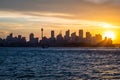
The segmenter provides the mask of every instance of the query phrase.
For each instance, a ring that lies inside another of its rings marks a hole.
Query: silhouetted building
[[[65,32],[65,38],[64,36],[65,40],[69,41],[67,40],[70,40],[70,30],[69,30]]]
[[[71,34],[71,40],[72,42],[76,42],[76,32],[75,32]]]
[[[30,43],[34,42],[34,34],[32,32],[29,37],[29,39]]]
[[[102,36],[100,34],[96,34],[96,35],[92,37],[91,42],[92,45],[95,45],[101,42],[102,40]]]
[[[43,37],[43,28],[41,28],[41,40]]]
[[[48,41],[50,47],[51,46],[55,46],[56,41],[55,38],[55,33],[53,29],[51,32],[51,36]]]
[[[11,46],[14,42],[13,33],[10,33],[7,37],[5,42],[4,45],[7,46]]]
[[[3,46],[3,41],[1,37],[0,40],[0,46]]]
[[[22,36],[23,35],[18,35],[18,39],[21,40]]]
[[[79,30],[79,34],[78,32],[79,36],[78,37],[79,41],[77,42],[81,42],[79,43],[84,42],[83,34],[83,30]]]
[[[43,37],[41,41],[40,42],[41,47],[43,47],[47,46],[48,48],[49,44],[49,39],[46,38],[48,37]]]
[[[22,44],[26,44],[26,38],[24,37],[23,36],[21,40]]]
[[[63,40],[62,34],[58,34],[57,37],[57,41],[59,42]]]
[[[51,36],[50,38],[44,37],[43,36],[43,27],[41,30],[41,36],[42,38],[39,43],[38,39],[39,41],[39,38],[35,38],[33,33],[32,32],[29,36],[29,40],[27,43],[26,38],[27,37],[22,37],[22,35],[20,35],[13,37],[13,33],[9,34],[6,38],[7,39],[4,39],[0,38],[0,46],[9,47],[24,47],[28,46],[30,47],[45,46],[43,47],[47,46],[56,47],[56,46],[61,47],[69,46],[68,47],[72,46],[76,47],[79,46],[77,47],[82,46],[86,47],[95,46],[100,46],[104,47],[104,46],[106,47],[113,46],[112,43],[112,39],[110,38],[105,37],[105,38],[106,39],[102,40],[102,35],[98,34],[97,34],[94,36],[92,36],[90,32],[86,32],[86,36],[87,37],[83,38],[83,30],[79,30],[79,34],[77,37],[76,32],[72,33],[70,37],[70,30],[67,30],[65,33],[65,35],[63,39],[62,33],[59,33],[55,39],[55,33],[53,29],[51,32]]]
[[[82,39],[83,39],[83,30],[79,30],[79,38]]]
[[[29,37],[29,45],[32,46],[37,46],[38,44],[38,38],[34,38],[34,34],[32,32]]]
[[[91,44],[91,39],[92,37],[90,32],[86,32],[86,43]]]
[[[55,37],[53,29],[51,32],[51,38],[54,39]]]

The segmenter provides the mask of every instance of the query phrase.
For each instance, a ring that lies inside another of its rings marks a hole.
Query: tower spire
[[[43,37],[43,28],[41,28],[41,40]]]

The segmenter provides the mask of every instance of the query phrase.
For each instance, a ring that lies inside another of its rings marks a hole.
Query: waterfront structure
[[[65,33],[64,38],[62,34],[63,33],[59,33],[55,38],[55,32],[56,31],[52,30],[50,36],[51,34],[50,38],[47,38],[45,35],[43,38],[43,28],[41,28],[41,38],[42,38],[39,42],[39,38],[37,36],[35,39],[34,34],[35,33],[30,33],[29,37],[29,41],[26,40],[26,37],[22,37],[22,35],[18,35],[17,37],[15,36],[14,38],[13,33],[11,33],[5,38],[7,39],[4,39],[0,38],[0,46],[7,47],[16,47],[14,46],[20,47],[18,46],[23,47],[35,47],[43,45],[51,46],[53,47],[60,46],[62,47],[69,46],[67,47],[72,46],[82,46],[86,47],[90,46],[88,47],[93,46],[112,46],[112,39],[110,38],[105,37],[104,41],[103,39],[102,41],[102,35],[98,34],[97,34],[94,36],[92,36],[90,32],[86,32],[86,36],[84,37],[82,36],[84,35],[83,32],[82,28],[81,31],[80,29],[77,37],[76,32],[73,32],[70,37],[70,30],[67,30]]]

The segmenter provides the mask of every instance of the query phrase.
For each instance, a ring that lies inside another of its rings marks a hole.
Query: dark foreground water
[[[109,79],[107,80],[114,79],[120,79],[120,51],[119,49],[111,48],[50,48],[46,49],[36,48],[0,48],[0,80],[94,80]]]

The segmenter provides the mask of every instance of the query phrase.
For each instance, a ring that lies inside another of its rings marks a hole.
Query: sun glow
[[[111,28],[113,26],[109,24],[104,24],[103,27],[106,28]]]
[[[108,31],[103,34],[104,39],[105,37],[110,38],[113,40],[115,39],[115,33],[111,31]]]

